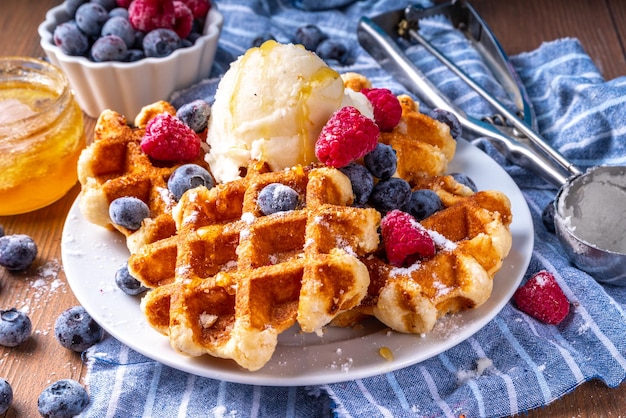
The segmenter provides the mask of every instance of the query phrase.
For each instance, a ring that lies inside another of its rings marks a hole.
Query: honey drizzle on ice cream
[[[325,64],[322,59],[298,45],[278,43],[274,41],[267,41],[259,47],[250,49],[235,62],[224,76],[217,90],[210,122],[207,141],[212,148],[207,160],[218,182],[231,181],[238,177],[239,167],[246,167],[251,159],[266,161],[272,170],[279,170],[299,164],[305,165],[315,161],[314,146],[320,131],[332,114],[345,103],[344,84],[339,74]]]

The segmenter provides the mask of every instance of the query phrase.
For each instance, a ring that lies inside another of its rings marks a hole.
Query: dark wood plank
[[[619,35],[620,46],[622,50],[622,55],[626,55],[626,2],[622,0],[606,0],[607,2],[609,11],[612,17],[614,26],[617,34]],[[626,75],[625,71],[622,75]]]
[[[535,49],[544,42],[567,37],[578,38],[605,78],[610,79],[626,74],[626,57],[620,39],[626,39],[626,3],[619,0],[603,1],[589,0],[558,0],[544,1],[510,0],[505,1],[491,0],[472,0],[471,3],[481,15],[498,38],[506,52],[511,55]],[[610,11],[620,12],[621,36],[615,25],[614,15]]]
[[[23,233],[31,235],[38,245],[38,256],[30,270],[19,274],[11,274],[0,267],[0,310],[15,307],[27,311],[33,324],[33,334],[27,342],[15,348],[0,347],[0,377],[7,379],[11,384],[14,392],[14,403],[3,417],[38,417],[37,398],[45,387],[58,379],[71,378],[81,381],[87,369],[79,355],[64,348],[56,341],[53,329],[56,318],[65,309],[78,304],[66,280],[61,261],[60,242],[64,218],[79,190],[78,185],[61,200],[46,208],[24,215],[0,218],[0,222],[8,233]],[[14,55],[38,57],[43,56],[36,27],[44,20],[46,10],[62,2],[59,0],[0,0],[0,56]],[[94,122],[88,121],[92,131]]]
[[[513,55],[536,49],[544,42],[567,37],[578,38],[586,51],[591,57],[606,79],[626,75],[626,57],[624,50],[626,35],[626,2],[619,0],[598,1],[590,0],[555,0],[547,1],[509,0],[505,1],[491,0],[469,0],[485,20],[509,55]],[[584,384],[572,392],[555,401],[547,407],[539,408],[521,416],[531,418],[580,416],[585,417],[599,417],[612,416],[626,410],[626,384],[621,385],[618,389],[610,389],[600,381],[592,381]]]

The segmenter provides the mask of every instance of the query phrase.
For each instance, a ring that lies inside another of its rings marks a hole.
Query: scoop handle
[[[440,108],[455,114],[462,126],[477,135],[485,137],[511,162],[521,167],[528,169],[559,188],[566,183],[571,174],[560,165],[546,155],[535,150],[530,145],[505,134],[492,125],[469,116],[461,109],[446,98],[441,92],[404,53],[393,39],[369,18],[362,16],[357,29],[357,36],[360,44],[379,64],[410,91],[415,94],[431,108]]]

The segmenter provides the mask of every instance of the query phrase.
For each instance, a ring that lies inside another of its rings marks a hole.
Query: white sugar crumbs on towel
[[[211,410],[210,416],[212,416],[216,418],[225,418],[230,417],[234,418],[238,416],[237,414],[237,410],[228,411],[226,407],[218,405]]]
[[[472,370],[460,370],[456,372],[457,378],[457,384],[460,385],[464,384],[468,380],[482,376],[484,372],[488,369],[493,366],[492,360],[488,358],[479,358],[476,362],[476,368]]]

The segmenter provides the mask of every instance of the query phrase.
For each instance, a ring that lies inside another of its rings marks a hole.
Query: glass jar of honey
[[[32,211],[48,205],[65,195],[77,180],[77,160],[85,144],[83,117],[66,77],[58,68],[42,60],[23,57],[0,57],[0,215],[13,215]]]

